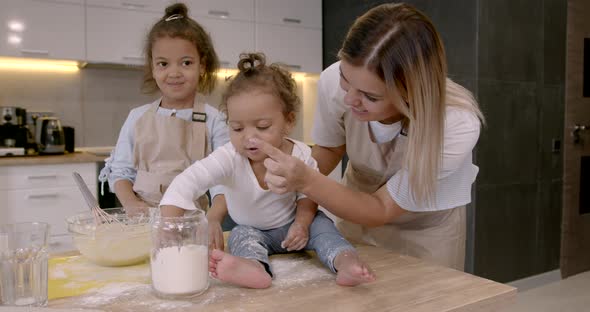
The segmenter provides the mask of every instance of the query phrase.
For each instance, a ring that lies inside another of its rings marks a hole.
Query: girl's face
[[[257,149],[249,140],[253,138],[259,139],[269,143],[275,147],[281,149],[284,141],[284,137],[288,135],[294,124],[294,113],[290,113],[287,119],[283,111],[283,102],[277,97],[267,92],[259,91],[254,90],[234,95],[227,99],[227,108],[228,122],[230,133],[230,141],[239,153],[254,162],[259,162],[264,160],[268,156]]]
[[[152,49],[152,68],[153,76],[163,96],[162,102],[168,106],[181,107],[192,106],[199,82],[199,78],[204,69],[201,64],[200,60],[200,56],[194,44],[187,40],[179,38],[161,37],[154,42]]]
[[[402,100],[398,93],[394,94],[388,93],[385,83],[376,75],[364,67],[354,66],[343,60],[340,65],[340,86],[346,93],[344,100],[345,104],[350,107],[352,113],[358,120],[365,121],[379,121],[383,123],[393,123],[402,119],[402,116],[394,104],[395,103]]]

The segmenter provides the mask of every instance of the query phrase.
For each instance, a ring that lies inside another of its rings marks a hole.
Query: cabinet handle
[[[209,10],[208,13],[210,15],[216,16],[222,18],[227,18],[231,15],[230,14],[228,11],[214,10]]]
[[[285,17],[284,19],[283,17],[283,21],[284,23],[297,24],[301,24],[301,20],[299,19],[293,18],[289,18]]]
[[[21,53],[26,54],[46,55],[49,55],[49,51],[47,50],[42,50],[24,49],[20,49]]]
[[[135,3],[125,2],[121,2],[121,5],[124,7],[132,9],[141,9],[146,7],[148,5]]]
[[[123,56],[123,59],[130,60],[138,60],[143,61],[146,59],[142,56]]]
[[[38,176],[27,176],[27,179],[30,180],[48,179],[57,179],[57,175],[40,175]]]
[[[301,70],[302,66],[301,68],[301,65],[291,64],[286,64],[284,65],[293,70]]]
[[[42,199],[53,198],[57,198],[58,196],[57,192],[52,194],[41,194],[29,195],[28,194],[27,199]]]

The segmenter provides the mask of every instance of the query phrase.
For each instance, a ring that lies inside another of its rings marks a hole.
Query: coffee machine
[[[23,108],[8,106],[0,107],[0,156],[24,155],[31,142],[34,143],[32,135],[26,126],[26,110]]]

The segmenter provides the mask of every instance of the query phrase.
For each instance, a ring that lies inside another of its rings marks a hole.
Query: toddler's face
[[[156,40],[153,46],[152,53],[152,66],[153,76],[163,96],[163,100],[172,105],[185,104],[192,101],[196,92],[200,75],[203,70],[200,63],[200,56],[195,46],[189,41],[179,38],[163,37]]]
[[[280,149],[283,142],[283,138],[288,135],[293,126],[294,114],[288,121],[283,112],[283,102],[276,96],[266,92],[256,91],[252,91],[235,95],[227,99],[227,106],[228,122],[230,134],[230,139],[237,152],[255,162],[264,160],[267,156],[253,146],[249,139],[256,138],[265,141]]]

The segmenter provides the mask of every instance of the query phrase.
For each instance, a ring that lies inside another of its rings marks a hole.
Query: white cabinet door
[[[269,62],[280,62],[286,64],[293,71],[302,72],[319,73],[322,69],[322,31],[317,29],[299,28],[285,26],[256,23],[257,50],[265,53]]]
[[[65,218],[88,209],[84,200],[80,192],[77,187],[63,187],[59,188],[33,189],[0,191],[0,198],[2,198],[2,207],[0,210],[0,219],[2,223],[7,222],[13,223],[20,222],[48,222],[51,226],[51,235],[65,234],[67,229]],[[88,186],[96,197],[96,184]]]
[[[88,62],[129,64],[136,65],[144,65],[143,47],[144,41],[150,28],[161,16],[161,14],[139,11],[125,10],[110,8],[87,7],[86,29],[87,43],[86,55]]]
[[[305,27],[320,29],[322,28],[322,0],[299,0],[295,1],[291,0],[256,0],[256,21],[260,23],[268,23],[280,25],[285,25]]]
[[[86,183],[92,184],[96,184],[97,174],[97,167],[96,163],[81,163],[77,164],[66,164],[46,165],[24,166],[4,166],[0,167],[0,190],[35,189],[41,189],[55,187],[75,186],[75,182],[72,176],[72,172],[78,172],[82,177]]]
[[[185,2],[189,8],[189,14],[194,17],[198,21],[198,17],[204,17],[225,19],[245,21],[254,21],[254,0],[189,0]]]
[[[164,15],[164,11],[166,6],[177,1],[171,0],[86,0],[86,5],[94,7],[106,7],[118,9],[135,10],[146,11],[151,12],[160,13],[160,17]]]
[[[81,60],[85,59],[84,42],[84,6],[80,4],[29,0],[3,0],[0,9],[0,30],[1,34],[0,47],[0,55],[37,58],[66,59]]]
[[[240,53],[247,52],[251,52],[255,50],[254,37],[254,22],[248,22],[225,20],[206,18],[202,18],[198,20],[206,30],[210,34],[222,68],[236,68],[239,58]]]

